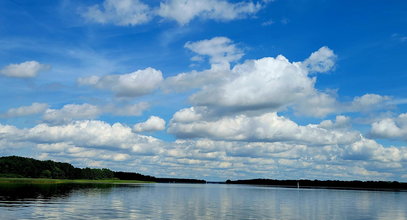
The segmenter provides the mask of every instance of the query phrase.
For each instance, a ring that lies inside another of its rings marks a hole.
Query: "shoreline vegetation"
[[[113,171],[105,168],[101,169],[93,168],[76,168],[68,163],[55,162],[50,160],[42,161],[30,158],[15,156],[10,156],[6,157],[0,157],[0,184],[52,184],[75,183],[100,184],[121,184],[144,183],[193,183],[240,184],[293,188],[314,188],[337,189],[360,190],[374,190],[397,191],[407,191],[407,183],[392,181],[361,181],[357,180],[351,181],[327,180],[286,180],[264,179],[232,180],[228,180],[224,182],[208,182],[204,180],[175,178],[159,178],[152,176],[148,176],[133,172],[129,172]]]
[[[11,182],[20,180],[20,182],[24,180],[33,183],[39,183],[43,182],[54,183],[66,182],[87,183],[132,183],[136,181],[140,182],[159,183],[207,183],[203,180],[175,178],[159,178],[132,172],[118,172],[105,168],[100,169],[98,168],[77,168],[68,163],[57,162],[49,160],[45,161],[42,161],[30,158],[15,156],[9,156],[5,157],[0,157],[0,177],[3,182],[7,181]]]
[[[82,183],[91,184],[129,184],[150,183],[154,183],[154,182],[135,180],[130,180],[108,179],[100,179],[96,180],[84,179],[58,179],[36,178],[16,178],[0,177],[0,184],[78,184]]]

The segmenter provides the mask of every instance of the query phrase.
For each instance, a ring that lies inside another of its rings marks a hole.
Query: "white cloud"
[[[362,139],[352,144],[345,147],[344,156],[343,154],[344,159],[359,160],[367,161],[374,160],[386,163],[391,162],[407,161],[407,147],[384,147],[375,141],[370,139],[362,138]]]
[[[118,170],[130,171],[135,167],[139,167],[139,172],[151,175],[162,176],[164,172],[169,176],[176,176],[224,180],[223,177],[234,178],[279,178],[283,179],[307,177],[313,179],[375,179],[392,180],[396,179],[405,180],[402,176],[407,165],[407,147],[384,147],[372,140],[361,137],[347,143],[342,142],[320,145],[294,143],[290,141],[262,142],[230,141],[219,141],[208,139],[192,139],[178,140],[166,143],[155,138],[134,133],[130,127],[119,123],[111,125],[101,121],[77,121],[65,125],[53,126],[41,124],[32,128],[22,129],[7,125],[0,125],[0,147],[4,150],[3,144],[11,143],[34,147],[38,149],[42,158],[61,158],[65,161],[75,161],[81,164],[114,168]],[[284,137],[292,128],[306,131],[310,138],[320,135],[327,137],[336,131],[345,134],[343,126],[338,127],[339,131],[331,128],[349,120],[339,115],[333,125],[327,122],[319,124],[304,126],[300,126],[283,117],[277,116],[273,119],[288,127],[274,130],[276,136],[279,131]],[[259,118],[250,121],[268,126],[270,121],[263,122]],[[342,140],[339,136],[336,140]],[[292,138],[297,135],[291,134]]]
[[[343,155],[344,159],[355,160],[367,160],[372,159],[377,149],[381,147],[379,144],[372,140],[364,139],[362,139],[359,141],[351,144],[346,147]]]
[[[202,56],[208,56],[212,64],[211,68],[202,72],[194,71],[167,78],[165,83],[169,90],[184,89],[199,89],[191,98],[193,106],[177,111],[170,122],[168,131],[181,139],[171,142],[165,142],[150,136],[141,135],[135,132],[153,131],[165,129],[165,121],[153,115],[146,121],[132,127],[119,123],[111,124],[101,121],[75,121],[85,119],[94,119],[105,113],[116,115],[140,115],[149,105],[144,102],[128,105],[67,105],[59,109],[49,109],[44,115],[44,120],[52,123],[22,129],[8,125],[0,125],[0,148],[3,153],[10,148],[25,146],[30,153],[35,146],[42,158],[57,157],[69,160],[76,160],[99,166],[111,163],[118,171],[139,167],[141,172],[153,175],[166,175],[205,178],[239,177],[246,178],[270,177],[275,178],[300,178],[304,176],[315,178],[337,177],[338,179],[383,178],[393,179],[402,178],[407,165],[407,147],[384,146],[364,137],[358,132],[351,129],[351,119],[343,115],[314,124],[301,125],[275,112],[291,107],[298,112],[319,117],[338,112],[368,111],[387,104],[391,98],[374,94],[367,94],[346,103],[341,103],[336,100],[336,93],[327,91],[318,91],[315,87],[316,76],[310,76],[310,72],[323,72],[335,66],[329,63],[331,55],[322,53],[322,49],[310,56],[307,62],[291,62],[282,56],[249,61],[232,67],[218,63],[239,61],[241,51],[227,38],[223,38],[223,43],[215,44],[214,38],[200,43],[205,42],[207,46],[201,46],[198,42],[186,44],[192,50]],[[124,75],[95,76],[79,79],[80,83],[102,89],[112,90],[117,96],[137,96],[152,92],[162,85],[162,73],[153,69],[147,69]],[[405,113],[396,118],[389,118],[381,120],[372,125],[372,133],[388,138],[405,140],[406,134]],[[47,108],[46,104],[34,103],[32,105],[11,109],[6,112],[10,117],[42,113]],[[148,81],[147,72],[152,73],[154,80]]]
[[[375,94],[366,94],[364,95],[359,97],[355,97],[351,104],[350,105],[347,110],[356,112],[361,111],[371,111],[379,108],[383,108],[387,106],[392,103],[385,103],[391,100],[392,99],[388,96],[383,96]]]
[[[201,56],[210,56],[210,63],[228,63],[239,60],[244,54],[240,49],[236,47],[230,39],[225,37],[215,37],[208,40],[203,40],[195,42],[188,42],[183,46],[200,55],[192,58],[195,60]]]
[[[264,4],[259,2],[255,3],[251,2],[243,2],[231,3],[225,0],[208,0],[204,1],[186,0],[167,0],[160,3],[160,7],[158,10],[158,15],[162,17],[168,19],[176,20],[179,24],[184,25],[188,23],[195,18],[211,19],[225,21],[243,18],[256,13],[262,8],[264,7]]]
[[[407,141],[407,113],[402,113],[404,114],[400,114],[397,118],[386,118],[372,124],[371,130],[371,134],[375,137],[381,138],[396,139]]]
[[[391,97],[387,96],[383,96],[375,94],[366,94],[362,96],[358,96],[354,98],[351,102],[341,102],[337,101],[336,96],[337,96],[336,91],[328,91],[325,93],[317,92],[313,95],[306,99],[299,100],[294,108],[295,108],[297,114],[302,115],[317,117],[324,117],[329,114],[336,113],[358,112],[362,112],[366,113],[382,109],[390,108],[394,106]]]
[[[94,119],[98,117],[103,114],[107,114],[119,116],[138,116],[142,115],[145,110],[149,108],[149,104],[145,102],[138,102],[140,103],[133,104],[121,105],[109,104],[104,106],[100,106],[92,105],[87,103],[81,104],[69,104],[65,105],[60,109],[47,109],[43,111],[43,118],[44,122],[52,124],[62,124],[69,123],[73,121],[87,119]]]
[[[343,130],[333,130],[333,125],[329,127],[326,122],[321,126],[312,124],[305,126],[301,126],[290,120],[275,113],[268,113],[258,116],[251,117],[246,115],[226,116],[216,120],[201,120],[191,121],[191,118],[197,118],[191,108],[185,109],[175,114],[169,125],[168,132],[173,134],[180,138],[207,138],[219,140],[240,141],[269,142],[288,142],[292,143],[316,145],[343,144],[352,143],[360,138],[360,134]],[[345,118],[339,117],[336,122],[338,126],[345,123]],[[190,115],[193,117],[181,117]],[[185,118],[190,118],[190,120],[185,120]]]
[[[309,58],[306,59],[303,63],[309,70],[311,72],[326,72],[330,70],[334,67],[336,58],[337,57],[332,50],[327,47],[322,47],[317,51],[312,53]]]
[[[197,88],[199,91],[190,96],[190,100],[194,106],[206,106],[212,111],[219,114],[252,111],[279,111],[293,106],[297,114],[318,117],[323,117],[332,113],[346,112],[342,106],[336,99],[336,93],[331,91],[318,91],[315,87],[316,77],[310,77],[310,64],[305,65],[305,62],[313,63],[309,60],[317,60],[328,63],[335,60],[330,57],[336,57],[329,48],[323,47],[312,54],[310,58],[303,62],[291,62],[282,55],[275,57],[267,57],[256,60],[248,60],[241,64],[237,64],[231,70],[228,62],[236,60],[241,56],[229,55],[239,53],[234,44],[227,38],[218,37],[212,39],[185,44],[197,54],[211,56],[212,68],[200,72],[193,71],[166,78],[163,84],[164,91],[180,91]],[[326,64],[324,71],[334,66]],[[218,42],[230,42],[228,46]],[[317,67],[312,66],[313,72]],[[324,59],[317,57],[323,57],[326,55]]]
[[[322,92],[315,91],[304,99],[298,100],[295,104],[294,108],[297,115],[302,115],[316,117],[324,117],[329,114],[335,113],[339,113],[343,112],[341,108],[341,104],[336,99],[336,93],[333,93],[330,91],[324,93]]]
[[[85,148],[126,150],[127,152],[140,153],[150,153],[154,151],[156,147],[160,145],[160,141],[152,137],[144,136],[133,133],[131,128],[125,125],[118,123],[111,125],[102,121],[87,120],[83,121],[76,121],[63,125],[52,126],[47,124],[40,124],[32,128],[24,130],[15,130],[8,128],[7,137],[11,138],[13,134],[20,138],[21,141],[30,141],[34,143],[44,144],[67,143],[76,147],[81,147]]]
[[[102,5],[97,4],[90,7],[88,7],[86,11],[82,13],[84,17],[93,22],[105,24],[107,23],[111,23],[122,26],[131,25],[136,25],[143,24],[149,22],[152,17],[152,13],[150,7],[139,0],[105,0]]]
[[[218,172],[221,167],[224,174],[214,174],[224,176],[226,172],[229,179],[234,177],[232,176],[241,175],[238,179],[263,177],[288,179],[288,175],[297,178],[303,177],[321,179],[356,179],[369,180],[400,178],[406,165],[407,147],[384,147],[372,140],[366,139],[362,137],[354,142],[344,145],[329,145],[314,147],[307,145],[301,145],[284,142],[253,142],[231,141],[216,141],[208,139],[188,140],[178,140],[173,147],[165,151],[168,163],[178,168],[189,169],[195,169],[199,167],[205,167],[204,170],[210,172]],[[205,172],[200,169],[200,173]]]
[[[129,159],[132,157],[128,154],[124,153],[118,153],[110,151],[104,150],[94,149],[90,149],[76,146],[69,143],[63,142],[58,143],[46,144],[37,144],[37,148],[43,152],[45,152],[46,156],[49,156],[49,153],[55,153],[60,156],[79,158],[90,158],[93,160],[97,159],[101,160],[124,161]]]
[[[150,105],[146,102],[139,102],[139,103],[121,106],[113,105],[108,105],[104,107],[103,106],[103,111],[110,114],[120,116],[138,116],[142,115],[144,111],[150,107]]]
[[[9,118],[26,116],[31,115],[37,114],[41,114],[45,112],[48,108],[48,104],[44,103],[32,103],[32,105],[28,106],[23,106],[16,108],[12,108],[10,109],[5,113],[0,116],[4,117]]]
[[[175,122],[185,123],[186,122],[192,122],[197,121],[203,119],[203,116],[199,109],[195,107],[191,107],[189,108],[181,109],[174,114],[173,117],[172,121]]]
[[[36,61],[28,61],[18,64],[11,64],[7,66],[0,70],[0,74],[6,76],[10,77],[25,78],[31,78],[37,76],[38,73],[42,71],[48,70],[52,67],[49,65],[42,64]]]
[[[57,142],[59,143],[43,144],[37,144],[37,148],[41,150],[41,151],[48,152],[61,152],[65,150],[66,149],[73,148],[71,149],[75,148],[75,146],[71,144],[64,142]]]
[[[88,104],[85,104],[87,103],[79,105],[75,104],[70,104],[66,105],[61,109],[47,109],[44,114],[42,119],[48,123],[55,124],[61,124],[70,122],[75,120],[82,119],[93,119],[99,116],[102,112],[100,108],[96,106]]]
[[[275,58],[264,58],[257,60],[250,60],[233,68],[230,73],[232,77],[225,82],[218,84],[205,86],[202,90],[190,97],[190,100],[196,105],[201,105],[225,108],[229,109],[233,111],[240,110],[251,110],[264,108],[268,108],[274,110],[280,109],[312,94],[315,92],[314,87],[315,79],[307,77],[307,72],[300,63],[290,63],[284,56],[280,55]]]
[[[14,126],[10,125],[4,125],[0,124],[0,139],[3,140],[13,140],[18,139],[20,135],[17,133],[19,133],[19,129]]]
[[[164,130],[165,128],[165,124],[166,124],[165,120],[159,117],[155,116],[150,116],[147,121],[140,123],[135,124],[133,130],[136,132],[148,132]]]
[[[337,95],[335,90],[318,91],[315,87],[316,77],[309,74],[313,72],[326,72],[335,67],[336,56],[332,50],[325,46],[313,53],[304,62],[291,62],[282,55],[277,56],[276,58],[268,57],[256,60],[248,60],[241,64],[237,64],[231,70],[228,62],[237,61],[243,54],[228,38],[218,37],[211,39],[185,44],[185,46],[200,55],[210,56],[211,68],[203,71],[192,71],[188,73],[183,73],[167,78],[164,82],[162,88],[166,91],[181,91],[191,89],[200,89],[189,98],[194,106],[206,106],[212,111],[219,114],[252,111],[257,111],[261,113],[267,111],[279,111],[284,110],[288,107],[293,107],[295,114],[316,117],[323,117],[334,113],[338,114],[349,112],[365,112],[392,107],[391,97],[374,94],[366,94],[356,98],[351,102],[341,102],[337,100]]]
[[[320,123],[320,127],[327,129],[337,129],[346,128],[350,127],[350,118],[346,116],[341,115],[337,115],[335,120],[334,122],[330,120],[325,120]]]
[[[160,84],[163,80],[163,77],[161,71],[150,68],[145,69],[136,71],[128,74],[118,75],[109,75],[101,77],[97,76],[92,76],[78,79],[78,83],[81,85],[86,85],[94,87],[100,89],[104,89],[113,91],[117,96],[122,97],[134,97],[144,95],[152,92],[157,89]]]
[[[228,65],[212,65],[210,69],[202,71],[192,71],[188,73],[181,73],[177,75],[166,78],[163,84],[163,89],[166,91],[183,91],[191,89],[200,88],[209,85],[218,84],[218,83],[227,81],[231,77],[230,66]]]

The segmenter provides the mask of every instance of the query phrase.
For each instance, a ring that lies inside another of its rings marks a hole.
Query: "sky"
[[[402,0],[379,1],[323,0],[86,0],[1,0],[0,7],[0,156],[15,155],[70,163],[78,167],[109,168],[116,171],[127,171],[162,177],[195,178],[216,181],[232,179],[269,178],[273,179],[374,180],[407,181],[407,2]]]

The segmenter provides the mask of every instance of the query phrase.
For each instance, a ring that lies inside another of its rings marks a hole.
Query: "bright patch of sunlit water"
[[[265,187],[244,185],[202,184],[161,184],[107,185],[68,185],[44,185],[40,187],[31,185],[26,186],[22,185],[5,187],[0,185],[0,219],[142,219],[299,219],[380,219],[403,220],[407,219],[407,192],[312,189],[304,189]]]

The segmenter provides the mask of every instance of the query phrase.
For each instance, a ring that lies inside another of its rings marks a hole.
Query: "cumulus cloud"
[[[329,114],[336,113],[362,112],[364,113],[371,112],[382,109],[390,108],[394,106],[393,102],[391,97],[387,96],[383,96],[375,94],[367,94],[360,96],[355,97],[352,101],[348,102],[339,102],[337,99],[337,95],[335,91],[328,91],[324,93],[318,92],[306,99],[299,100],[294,107],[297,114],[302,115],[317,117],[324,117]]]
[[[295,101],[306,97],[315,92],[314,87],[315,79],[307,77],[307,71],[298,63],[290,63],[284,56],[280,55],[275,58],[264,58],[257,60],[249,60],[242,64],[236,65],[231,71],[232,78],[228,81],[220,84],[210,85],[206,86],[200,91],[191,96],[190,99],[195,105],[213,106],[238,110],[250,110],[262,108],[268,108],[276,110],[291,104]]]
[[[188,108],[182,109],[176,112],[173,116],[172,121],[176,123],[178,122],[182,123],[189,122],[194,122],[203,119],[204,116],[203,115],[204,113],[201,108],[193,107]]]
[[[323,117],[329,114],[344,112],[344,107],[336,99],[336,93],[331,91],[320,91],[315,88],[316,77],[309,76],[310,71],[317,71],[313,63],[327,63],[320,71],[326,71],[334,66],[329,64],[336,55],[327,47],[323,47],[311,55],[305,62],[291,62],[282,55],[275,57],[267,57],[255,60],[248,60],[231,68],[228,62],[238,60],[242,54],[228,38],[219,37],[186,44],[186,47],[201,55],[209,56],[212,64],[210,69],[202,71],[192,71],[188,73],[183,73],[167,78],[163,84],[164,91],[181,91],[189,89],[200,89],[188,98],[194,106],[204,106],[219,114],[254,111],[280,111],[292,106],[297,114],[318,117]],[[238,57],[232,54],[239,54]]]
[[[362,139],[345,147],[343,155],[342,155],[344,159],[357,160],[361,160],[365,161],[374,160],[387,163],[388,162],[392,162],[407,161],[407,147],[401,147],[400,148],[394,147],[384,147],[375,141],[370,139],[362,138]]]
[[[308,75],[313,72],[326,72],[334,67],[336,56],[332,50],[327,47],[322,47],[317,51],[311,54],[309,58],[302,62],[291,62],[282,55],[275,57],[267,57],[255,60],[248,60],[231,68],[229,62],[239,60],[243,54],[230,39],[223,37],[216,37],[211,39],[194,42],[186,42],[185,47],[195,52],[200,56],[210,56],[211,68],[203,71],[192,71],[188,73],[183,73],[167,78],[163,85],[165,91],[181,91],[191,89],[201,89],[189,98],[194,106],[205,106],[218,113],[227,112],[232,113],[237,112],[259,110],[278,111],[292,106],[297,114],[315,117],[324,117],[329,114],[353,111],[361,108],[360,104],[344,104],[336,101],[336,91],[320,91],[315,88],[316,77]]]
[[[202,71],[193,71],[185,73],[181,73],[174,76],[168,77],[165,80],[162,87],[165,91],[183,91],[191,89],[201,88],[208,85],[212,85],[227,81],[231,77],[230,66],[228,65],[211,65],[210,69]]]
[[[370,111],[388,106],[392,103],[386,103],[391,100],[391,97],[387,96],[383,96],[375,94],[366,94],[364,95],[359,97],[355,97],[351,104],[347,107],[348,109],[346,110],[355,112],[360,111]]]
[[[62,107],[64,108],[58,109],[47,109],[44,114],[43,116],[43,120],[48,123],[55,124],[61,124],[70,122],[75,120],[82,119],[92,119],[98,117],[102,112],[100,108],[96,106],[88,104],[85,103],[80,105],[74,104],[69,104]]]
[[[197,89],[190,99],[193,106],[177,111],[169,123],[167,131],[177,137],[176,141],[166,142],[150,136],[142,135],[137,132],[159,131],[166,128],[166,122],[155,115],[132,127],[120,123],[110,124],[102,121],[85,119],[94,119],[103,114],[134,116],[140,115],[150,106],[144,102],[128,105],[113,105],[70,104],[58,109],[48,109],[46,104],[37,103],[9,110],[3,114],[13,117],[43,113],[44,122],[31,128],[20,129],[14,126],[0,124],[0,150],[20,146],[36,147],[42,158],[54,157],[83,161],[99,166],[105,162],[113,162],[122,170],[139,167],[145,174],[177,176],[181,173],[190,178],[214,177],[219,179],[223,176],[246,178],[268,177],[275,178],[300,178],[304,175],[310,178],[336,178],[340,179],[381,178],[398,179],[403,174],[407,165],[407,147],[384,146],[352,129],[350,117],[342,115],[315,124],[301,125],[277,112],[292,107],[295,112],[320,117],[339,112],[368,111],[387,104],[392,98],[373,94],[366,94],[343,104],[337,101],[335,91],[318,91],[315,87],[316,76],[309,73],[327,71],[335,66],[333,52],[325,46],[302,62],[291,62],[281,55],[274,58],[268,57],[256,60],[250,60],[234,66],[218,64],[238,61],[243,54],[230,39],[221,37],[197,42],[189,42],[184,46],[201,56],[210,57],[211,69],[184,73],[166,79],[163,86],[171,90]],[[162,72],[150,68],[129,74],[85,77],[78,80],[79,84],[110,90],[120,97],[133,97],[151,93],[163,84]],[[371,133],[378,137],[404,140],[407,135],[406,113],[397,117],[383,119],[373,124]]]
[[[165,120],[159,117],[155,116],[150,116],[147,121],[140,123],[135,124],[133,130],[136,132],[148,132],[164,130],[165,128],[165,124],[166,124]]]
[[[6,76],[10,77],[25,78],[31,78],[37,76],[38,73],[42,71],[48,70],[52,67],[50,65],[42,64],[36,61],[28,61],[18,64],[11,64],[7,66],[0,70],[0,74]]]
[[[403,113],[398,116],[399,117],[393,118],[386,118],[379,121],[373,123],[371,127],[371,134],[375,137],[380,138],[397,139],[407,141],[407,113]]]
[[[83,121],[76,121],[62,125],[56,125],[40,124],[32,128],[23,130],[7,128],[5,134],[9,139],[11,135],[15,135],[22,141],[28,141],[39,144],[45,144],[66,143],[78,147],[101,149],[120,149],[135,153],[144,153],[153,152],[155,147],[159,146],[162,142],[152,137],[140,135],[133,133],[131,128],[120,123],[116,123],[112,125],[102,121],[92,120],[85,120]]]
[[[166,173],[170,176],[179,176],[181,172],[183,177],[196,178],[212,178],[222,180],[223,175],[229,178],[256,178],[260,177],[271,178],[300,178],[305,175],[310,178],[363,179],[403,179],[407,158],[407,147],[385,147],[372,140],[361,137],[349,142],[327,143],[322,145],[300,144],[288,141],[262,142],[223,140],[213,140],[205,138],[177,140],[173,142],[164,142],[152,137],[137,134],[132,132],[132,128],[122,124],[116,123],[111,125],[102,121],[77,121],[64,125],[51,126],[46,124],[40,124],[32,128],[21,129],[8,125],[0,125],[0,148],[4,148],[3,142],[22,143],[26,146],[34,145],[41,153],[41,158],[62,158],[69,161],[86,161],[93,166],[108,163],[121,170],[128,170],[138,166],[139,172],[158,176]],[[331,132],[335,132],[329,122],[308,126],[298,126],[313,132],[320,129],[317,133],[308,135],[324,135],[320,131],[332,129]],[[288,122],[288,128],[283,128],[282,133],[288,135],[288,131],[296,125]],[[340,124],[348,119],[338,116],[333,124]],[[286,122],[283,117],[277,116],[276,121]],[[259,119],[255,123],[262,123]]]
[[[344,112],[340,102],[337,101],[336,97],[336,93],[331,91],[323,92],[314,91],[305,99],[298,100],[295,104],[294,108],[297,115],[302,115],[316,117],[324,117],[327,115],[334,113],[340,113]]]
[[[351,123],[350,122],[350,118],[346,116],[341,115],[337,115],[335,121],[329,120],[325,120],[321,122],[319,126],[326,129],[334,129],[349,128]]]
[[[4,125],[0,124],[0,139],[3,140],[14,140],[19,139],[17,138],[22,135],[18,133],[20,130],[14,126],[10,125]]]
[[[186,140],[179,140],[174,143],[173,147],[165,151],[168,164],[175,166],[179,169],[196,169],[199,167],[206,167],[206,169],[198,171],[201,173],[206,171],[217,173],[221,168],[224,173],[221,176],[227,175],[229,178],[240,174],[239,180],[249,175],[253,178],[263,177],[287,179],[287,175],[299,178],[305,175],[310,178],[327,179],[385,179],[399,177],[403,173],[403,169],[406,165],[406,147],[384,147],[372,140],[361,137],[353,143],[342,145],[337,144],[314,147],[308,144],[302,145],[284,142],[254,142],[232,141],[217,141],[208,139]]]
[[[139,0],[106,0],[101,4],[97,4],[87,8],[87,9],[82,15],[90,21],[103,24],[110,23],[122,26],[131,25],[136,25],[143,24],[149,22],[152,17],[152,12],[149,6],[145,4]]]
[[[321,48],[317,51],[312,53],[309,58],[306,59],[303,63],[309,70],[311,72],[322,72],[320,73],[326,72],[330,70],[334,67],[336,58],[337,57],[332,50],[325,46]]]
[[[114,92],[117,96],[122,97],[135,97],[144,95],[152,92],[157,89],[160,84],[163,80],[162,72],[158,70],[151,68],[145,68],[147,69],[139,70],[128,74],[118,75],[109,75],[100,77],[98,76],[93,76],[81,78],[78,79],[78,83],[81,85],[86,85],[94,87],[100,89],[110,90]]]
[[[340,144],[352,143],[360,138],[359,134],[354,132],[334,130],[335,129],[328,129],[327,122],[321,126],[312,124],[305,126],[301,126],[290,120],[275,113],[268,113],[258,116],[248,116],[243,114],[234,116],[225,116],[219,119],[210,121],[205,119],[192,121],[194,119],[199,119],[193,109],[185,109],[179,113],[176,113],[170,123],[168,131],[180,138],[209,138],[219,140],[262,142],[288,142],[292,143],[317,145]],[[345,119],[340,117],[336,120],[338,125]],[[185,120],[186,116],[190,116],[189,120]]]
[[[28,106],[22,106],[17,108],[13,108],[9,109],[6,113],[0,115],[3,117],[9,118],[26,116],[31,115],[37,114],[41,114],[45,112],[48,108],[48,104],[44,103],[32,103],[32,105]]]
[[[282,55],[275,57],[267,57],[255,60],[248,60],[231,68],[228,62],[237,61],[243,54],[230,39],[222,37],[216,37],[211,39],[194,42],[187,42],[184,46],[200,55],[210,56],[211,68],[203,71],[192,71],[188,73],[183,73],[167,78],[163,84],[164,91],[182,91],[190,89],[200,89],[189,98],[194,106],[204,106],[219,114],[253,111],[280,111],[290,107],[294,109],[296,115],[302,115],[314,117],[324,117],[330,114],[339,114],[349,112],[367,112],[391,106],[391,97],[374,94],[367,94],[355,98],[350,102],[341,102],[337,100],[337,94],[335,90],[329,90],[321,91],[315,88],[316,77],[309,74],[316,72],[327,72],[335,67],[336,56],[332,50],[325,46],[314,52],[305,60],[301,62],[291,62]]]
[[[15,143],[22,143],[26,146],[34,145],[39,150],[49,155],[54,155],[59,157],[80,158],[87,158],[96,161],[101,160],[120,161],[127,160],[136,155],[153,155],[158,153],[162,144],[160,140],[154,138],[133,133],[131,128],[123,124],[117,123],[111,125],[102,121],[88,120],[76,121],[61,125],[39,124],[31,128],[23,129],[19,129],[14,126],[0,124],[0,140],[5,140]]]
[[[87,103],[81,104],[69,104],[65,105],[60,109],[45,109],[43,112],[43,121],[50,124],[64,124],[72,122],[77,120],[90,119],[94,119],[98,117],[103,114],[107,114],[119,116],[138,116],[142,115],[145,110],[149,108],[149,104],[146,102],[140,102],[135,104],[119,105],[111,104],[99,106],[93,105]]]
[[[67,157],[80,158],[90,158],[94,160],[103,160],[120,161],[124,161],[129,159],[132,157],[128,154],[124,153],[118,153],[105,150],[93,149],[78,147],[72,144],[65,142],[59,142],[61,143],[43,144],[37,144],[37,148],[43,152],[46,152],[46,155],[49,155],[49,153],[56,153],[60,156],[62,155]]]
[[[215,37],[211,39],[194,42],[188,42],[183,46],[185,47],[198,54],[199,55],[193,57],[192,60],[202,60],[204,55],[208,57],[211,64],[211,68],[203,71],[196,71],[194,70],[190,72],[182,73],[166,78],[162,86],[165,91],[184,91],[189,89],[200,88],[205,87],[203,86],[218,84],[222,82],[227,82],[233,75],[230,69],[230,62],[238,61],[244,54],[229,38],[223,37]]]
[[[198,54],[199,55],[192,58],[195,60],[200,60],[200,56],[210,56],[210,63],[228,63],[239,60],[244,54],[240,49],[236,47],[230,39],[225,37],[215,37],[208,40],[203,40],[195,42],[188,42],[183,46]]]
[[[218,114],[254,111],[264,112],[269,111],[279,111],[284,110],[288,107],[293,107],[297,115],[303,115],[315,117],[324,117],[330,114],[338,114],[350,112],[367,112],[392,106],[391,97],[374,94],[367,94],[355,98],[350,102],[341,102],[337,100],[337,95],[335,90],[318,91],[315,87],[316,77],[311,77],[308,73],[317,71],[322,72],[333,68],[336,55],[328,47],[323,47],[302,62],[290,62],[284,56],[280,55],[275,58],[268,57],[256,60],[249,60],[241,64],[236,65],[231,69],[226,65],[212,65],[210,69],[199,72],[195,71],[180,74],[167,78],[164,83],[164,89],[168,91],[174,90],[179,91],[190,89],[200,89],[189,98],[195,107],[205,107]]]

